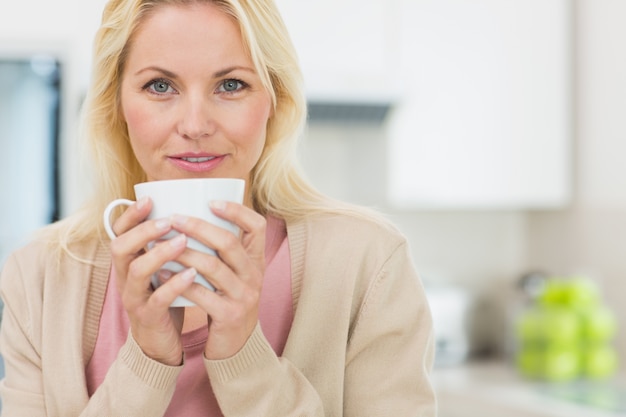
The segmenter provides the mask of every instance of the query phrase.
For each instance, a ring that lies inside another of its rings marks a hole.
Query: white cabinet
[[[397,0],[401,2],[397,19],[401,57],[395,76],[402,79],[405,93],[390,122],[389,167],[389,197],[393,205],[405,208],[438,209],[494,209],[559,208],[567,204],[570,197],[571,109],[571,67],[570,0]]]
[[[395,34],[392,27],[393,9],[393,1],[377,0],[319,0],[313,1],[291,0],[276,0],[277,4],[297,50],[304,74],[308,97],[314,101],[329,101],[352,102],[362,100],[373,102],[388,101],[396,97],[397,93],[393,84],[392,69],[392,55],[394,51],[388,48]]]
[[[571,191],[571,16],[571,0],[325,0],[305,2],[298,0],[277,0],[278,5],[289,29],[301,60],[309,99],[318,102],[359,102],[391,103],[392,110],[386,122],[386,163],[381,167],[381,157],[371,169],[380,169],[388,185],[387,198],[393,207],[411,209],[531,209],[561,208],[569,203]]]

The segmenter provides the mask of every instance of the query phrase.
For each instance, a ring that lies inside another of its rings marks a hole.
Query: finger
[[[242,205],[235,203],[223,201],[213,201],[211,204],[211,209],[215,215],[233,223],[239,227],[242,233],[241,240],[249,255],[256,261],[264,264],[265,258],[265,247],[266,221],[265,217]],[[226,240],[225,243],[230,243]]]
[[[170,218],[161,219],[145,221],[137,224],[132,229],[128,230],[111,241],[112,255],[121,257],[136,254],[148,246],[150,242],[156,241],[161,238],[171,230],[172,226]]]
[[[216,292],[220,294],[227,294],[233,298],[237,298],[244,290],[246,279],[239,279],[230,267],[222,261],[219,257],[194,250],[188,248],[175,260],[184,265],[194,265],[201,277],[214,287]],[[211,289],[206,290],[213,292]]]
[[[128,207],[114,222],[111,227],[115,235],[118,236],[131,229],[146,219],[152,208],[152,201],[147,197],[142,197],[133,204]]]
[[[222,294],[220,290],[213,291],[205,286],[197,282],[193,282],[180,294],[184,297],[199,307],[206,311],[214,310],[219,311],[220,309],[219,304],[223,303]]]
[[[205,311],[209,318],[209,338],[205,347],[205,357],[212,359],[224,359],[230,357],[239,352],[249,337],[258,321],[258,299],[257,292],[248,286],[246,291],[239,299],[235,300],[210,291],[195,282],[182,295]]]
[[[160,244],[155,246],[150,250],[135,259],[130,263],[124,290],[124,297],[129,297],[128,301],[130,305],[132,300],[143,300],[152,294],[151,283],[151,277],[166,263],[174,260],[185,250],[187,239],[185,235],[181,234]]]
[[[266,227],[266,221],[264,217],[253,210],[243,205],[226,201],[212,201],[210,205],[212,212],[217,216],[237,225],[244,234],[257,234],[262,231],[264,232]]]
[[[123,294],[128,276],[128,272],[136,259],[144,253],[144,249],[150,242],[158,239],[171,230],[171,225],[169,221],[151,220],[142,223],[111,241],[110,246],[113,262],[119,277],[117,284],[119,291]],[[140,268],[134,264],[133,268],[137,271]]]
[[[230,232],[217,226],[208,223],[200,219],[190,217],[184,220],[184,227],[179,223],[181,219],[174,220],[174,228],[183,232],[183,230],[202,245],[215,251],[217,257],[211,253],[208,254],[196,251],[191,251],[186,252],[181,260],[195,266],[204,276],[207,271],[213,274],[215,266],[215,262],[223,263],[235,273],[240,275],[245,278],[249,269],[255,265],[259,267],[256,260],[252,262],[251,255],[242,244],[241,240]],[[222,287],[218,283],[216,287]]]
[[[165,270],[160,270],[157,272],[157,276],[161,284],[150,297],[149,304],[157,308],[169,307],[174,302],[178,296],[182,295],[193,283],[197,274],[196,268],[187,268],[176,274],[171,271]]]
[[[235,236],[231,232],[193,217],[173,216],[173,228],[189,235],[204,245],[217,251],[221,259],[225,262],[237,273],[241,273],[249,267],[250,260],[258,266],[263,266],[265,261],[265,235],[266,223],[265,218],[247,207],[234,203],[225,203],[223,210],[224,217],[221,213],[216,213],[221,217],[237,225],[243,233],[241,237]]]

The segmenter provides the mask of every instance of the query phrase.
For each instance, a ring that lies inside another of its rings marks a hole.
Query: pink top
[[[272,217],[268,217],[266,235],[266,270],[259,305],[259,321],[264,334],[278,356],[282,354],[293,319],[290,255],[286,229],[283,221]],[[207,339],[209,330],[205,327],[181,335],[185,353],[185,364],[179,377],[174,395],[165,416],[223,416],[212,391],[203,362],[204,345]],[[94,393],[105,377],[120,348],[126,341],[129,329],[129,322],[115,285],[116,275],[111,268],[94,354],[86,368],[87,387],[90,396]]]

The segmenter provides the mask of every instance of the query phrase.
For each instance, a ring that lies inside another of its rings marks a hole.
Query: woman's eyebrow
[[[138,75],[146,71],[154,71],[159,72],[165,75],[166,77],[171,78],[176,78],[177,76],[176,74],[168,70],[155,66],[150,66],[141,69],[136,72],[135,75]]]
[[[218,71],[213,74],[213,78],[219,78],[224,76],[232,72],[237,70],[241,70],[255,74],[256,72],[254,68],[243,66],[232,66]],[[156,66],[151,66],[140,69],[136,72],[136,76],[146,71],[154,71],[159,72],[163,74],[169,78],[176,78],[177,76],[175,73],[160,67]]]
[[[257,72],[252,68],[244,66],[232,66],[216,72],[214,75],[215,78],[219,78],[224,76],[236,70],[241,70],[253,73]]]

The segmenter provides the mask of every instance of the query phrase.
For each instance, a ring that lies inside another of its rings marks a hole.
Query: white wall
[[[410,238],[413,255],[423,278],[429,285],[446,284],[461,285],[475,290],[489,286],[495,281],[513,281],[526,270],[526,213],[513,211],[413,211],[392,209],[389,205],[386,187],[388,171],[386,147],[388,133],[385,126],[312,124],[308,127],[301,151],[303,165],[313,183],[326,193],[338,198],[380,209],[389,215],[392,219]]]
[[[92,40],[98,25],[105,0],[64,0],[50,1],[40,0],[27,2],[17,1],[2,7],[3,11],[0,15],[0,46],[4,48],[13,48],[18,49],[24,46],[28,48],[35,46],[50,47],[56,48],[60,45],[69,52],[72,64],[76,66],[74,74],[78,77],[80,85],[84,83],[87,79],[90,57]]]

